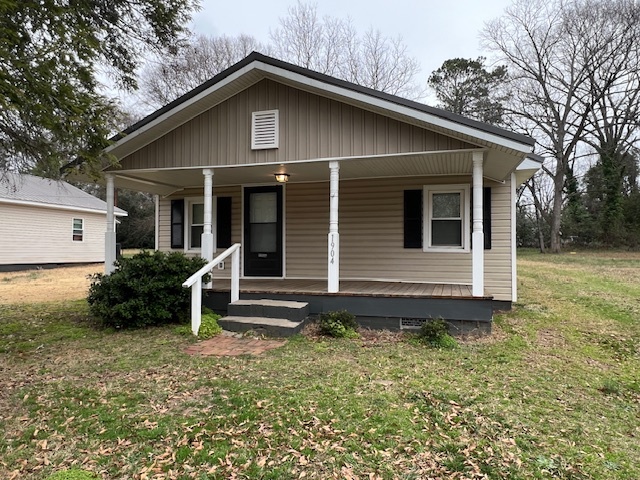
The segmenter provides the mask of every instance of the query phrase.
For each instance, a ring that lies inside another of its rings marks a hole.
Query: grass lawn
[[[582,253],[554,256],[523,252],[519,259],[520,302],[512,312],[496,317],[493,337],[462,343],[458,350],[433,350],[398,336],[383,336],[377,340],[320,340],[297,336],[280,348],[258,357],[192,358],[182,352],[195,339],[177,336],[172,328],[127,332],[104,331],[91,326],[84,301],[0,304],[0,478],[45,478],[58,469],[74,466],[97,472],[103,478],[176,478],[344,479],[505,478],[630,479],[640,477],[640,253]]]

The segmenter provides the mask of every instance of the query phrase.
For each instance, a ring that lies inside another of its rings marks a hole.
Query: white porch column
[[[209,262],[214,259],[214,254],[216,249],[215,240],[213,233],[213,224],[214,222],[212,210],[213,186],[213,169],[203,169],[204,181],[204,218],[203,233],[201,237],[201,256]]]
[[[106,221],[105,244],[105,274],[110,274],[115,270],[114,263],[116,260],[116,239],[114,209],[114,179],[113,174],[105,173],[106,183],[106,194],[107,212]]]
[[[338,218],[339,161],[332,161],[329,163],[330,173],[330,221],[328,239],[328,293],[337,293],[339,290],[339,245]]]
[[[473,218],[473,229],[472,238],[473,242],[472,253],[472,293],[474,297],[484,296],[484,244],[483,221],[483,163],[484,157],[483,152],[473,152],[473,172],[472,176],[473,194],[472,198]]]
[[[155,216],[154,229],[154,250],[159,251],[159,213],[160,197],[156,194],[154,197],[155,213],[154,218]]]

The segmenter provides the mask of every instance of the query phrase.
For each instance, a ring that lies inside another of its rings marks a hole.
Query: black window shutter
[[[492,248],[491,237],[492,237],[491,208],[491,187],[483,187],[483,223],[484,245],[484,249],[488,250]],[[473,248],[473,199],[471,202],[471,245]]]
[[[182,199],[171,201],[171,248],[175,249],[184,248],[184,200]]]
[[[423,204],[422,197],[423,190],[404,190],[404,248],[422,248],[422,235],[423,227],[422,223],[423,219],[422,208]]]
[[[487,250],[492,248],[492,233],[491,210],[491,187],[484,187],[483,192],[483,222],[484,244],[484,249]]]
[[[232,244],[231,230],[232,224],[232,197],[217,197],[216,226],[217,231],[216,242],[217,248],[229,248]]]

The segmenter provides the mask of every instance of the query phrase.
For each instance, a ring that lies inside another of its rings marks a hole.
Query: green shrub
[[[98,476],[91,472],[81,469],[73,468],[68,470],[60,470],[49,476],[48,476],[46,480],[97,480]]]
[[[358,326],[354,315],[344,310],[339,311],[334,311],[321,314],[319,318],[319,325],[321,333],[338,338],[354,338],[358,336],[356,330]]]
[[[164,324],[184,320],[188,315],[190,303],[190,289],[182,288],[182,283],[190,276],[206,264],[205,260],[198,257],[190,258],[179,252],[168,253],[144,251],[129,258],[120,258],[115,264],[116,270],[108,275],[99,274],[93,275],[88,297],[88,301],[91,313],[102,320],[105,325],[120,328],[130,328]]]
[[[456,340],[448,333],[448,324],[443,319],[439,318],[437,319],[428,320],[424,323],[423,323],[418,334],[419,339],[424,343],[436,348],[452,349],[457,348],[458,345]]]
[[[216,321],[221,318],[221,316],[212,312],[209,313],[204,313],[201,318],[201,324],[198,333],[198,337],[205,339],[211,338],[221,333],[223,329]]]

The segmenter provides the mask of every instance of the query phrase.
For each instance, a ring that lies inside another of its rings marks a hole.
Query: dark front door
[[[283,204],[282,191],[282,186],[267,186],[263,187],[249,187],[244,189],[244,276],[255,276],[281,277],[283,272],[282,223],[282,208]]]

